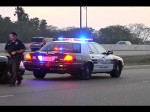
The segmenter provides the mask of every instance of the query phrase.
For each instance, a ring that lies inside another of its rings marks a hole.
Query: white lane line
[[[2,98],[14,96],[15,95],[3,95],[5,96],[0,96],[0,98]]]
[[[144,83],[150,82],[150,81],[141,81]]]

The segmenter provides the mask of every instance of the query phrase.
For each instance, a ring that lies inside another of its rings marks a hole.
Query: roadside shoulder
[[[125,66],[124,69],[139,69],[146,68],[150,68],[150,65],[133,65],[131,66]]]

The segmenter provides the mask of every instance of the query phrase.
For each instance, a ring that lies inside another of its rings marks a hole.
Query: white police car
[[[70,38],[59,38],[59,41],[54,41],[50,43],[47,44],[38,51],[36,52],[31,52],[27,54],[25,58],[24,65],[26,70],[33,71],[34,76],[37,78],[44,78],[47,72],[48,73],[58,73],[62,74],[64,73],[68,73],[72,76],[80,76],[81,78],[86,80],[91,78],[91,74],[94,73],[109,73],[111,77],[116,77],[116,78],[120,77],[122,69],[123,69],[124,65],[123,59],[117,56],[113,55],[113,51],[107,51],[99,44],[95,42],[91,42],[90,43],[91,39]]]

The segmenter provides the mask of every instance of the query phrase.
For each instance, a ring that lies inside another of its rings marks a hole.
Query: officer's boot
[[[22,83],[23,77],[19,75],[17,80],[17,82],[18,80],[17,85],[20,85]]]

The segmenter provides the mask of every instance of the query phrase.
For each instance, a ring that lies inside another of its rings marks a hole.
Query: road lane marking
[[[150,81],[141,81],[144,83],[150,82]]]
[[[5,96],[0,96],[0,98],[2,98],[14,96],[15,95],[3,95]]]

